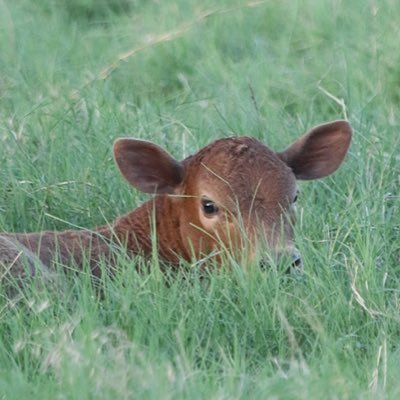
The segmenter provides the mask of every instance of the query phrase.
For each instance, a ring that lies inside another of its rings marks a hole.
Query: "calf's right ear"
[[[147,141],[129,138],[120,138],[115,141],[113,149],[116,163],[120,171],[126,180],[133,186],[139,190],[146,193],[159,194],[163,193],[172,194],[183,180],[184,170],[182,163],[176,160],[166,151],[159,146],[151,142]]]

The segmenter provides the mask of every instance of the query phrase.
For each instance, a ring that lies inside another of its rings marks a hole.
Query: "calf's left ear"
[[[297,140],[285,150],[277,154],[293,171],[297,179],[308,180],[321,178],[334,172],[341,164],[348,150],[351,141],[352,131],[349,123],[344,120],[338,120],[317,126]]]
[[[116,140],[113,147],[115,160],[121,173],[130,184],[142,192],[156,194],[167,193],[172,194],[183,180],[184,170],[182,163],[176,160],[166,151],[159,146],[151,142],[142,140],[127,138],[121,138]]]

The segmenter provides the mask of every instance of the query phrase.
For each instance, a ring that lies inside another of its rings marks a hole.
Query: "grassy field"
[[[150,139],[168,148],[177,158],[183,158],[215,138],[246,133],[259,138],[278,150],[315,124],[338,118],[349,118],[355,132],[348,159],[334,176],[315,182],[302,183],[295,237],[305,265],[304,277],[297,279],[277,270],[244,272],[237,264],[201,279],[195,269],[169,279],[161,274],[154,259],[147,272],[135,273],[135,262],[121,262],[121,270],[113,281],[104,277],[105,295],[99,300],[85,274],[71,279],[63,295],[27,286],[17,302],[0,295],[0,399],[399,399],[400,393],[400,163],[399,104],[400,100],[399,1],[300,0],[264,1],[127,0],[0,0],[0,231],[27,231],[96,226],[132,208],[146,198],[125,184],[113,163],[111,147],[115,137],[127,135]]]

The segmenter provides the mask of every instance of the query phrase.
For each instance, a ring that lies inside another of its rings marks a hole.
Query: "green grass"
[[[137,261],[121,261],[121,271],[114,280],[104,279],[104,296],[99,300],[87,276],[71,277],[62,295],[26,286],[17,302],[0,297],[0,399],[126,399],[399,399],[400,333],[400,144],[398,107],[400,89],[398,48],[400,3],[394,0],[381,2],[296,0],[267,1],[247,7],[245,1],[70,0],[0,1],[0,231],[26,231],[97,226],[134,207],[145,198],[124,184],[112,161],[111,148],[114,138],[127,135],[150,139],[164,146],[180,159],[217,137],[249,133],[279,150],[314,124],[347,116],[354,129],[354,140],[346,161],[334,176],[318,182],[302,183],[295,238],[305,264],[305,276],[300,280],[275,270],[243,272],[238,265],[201,277],[193,270],[165,278],[154,264],[147,272],[134,272]],[[122,54],[137,49],[133,55],[118,63]],[[102,71],[111,66],[107,79],[98,79]]]

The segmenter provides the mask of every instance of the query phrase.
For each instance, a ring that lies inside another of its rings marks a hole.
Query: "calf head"
[[[276,153],[254,138],[246,137],[234,137],[217,140],[181,162],[176,160],[162,148],[150,142],[127,138],[118,139],[114,146],[115,160],[122,174],[130,184],[143,192],[166,196],[171,200],[174,216],[178,221],[176,231],[171,232],[171,241],[176,241],[178,235],[183,247],[179,252],[183,258],[200,257],[216,253],[222,248],[226,248],[235,253],[247,248],[252,256],[260,242],[266,242],[271,256],[283,253],[292,257],[294,264],[300,264],[299,256],[293,245],[292,233],[294,204],[297,198],[297,179],[309,180],[321,178],[334,172],[343,160],[351,140],[351,127],[346,121],[339,120],[315,127],[292,144],[284,151]]]

